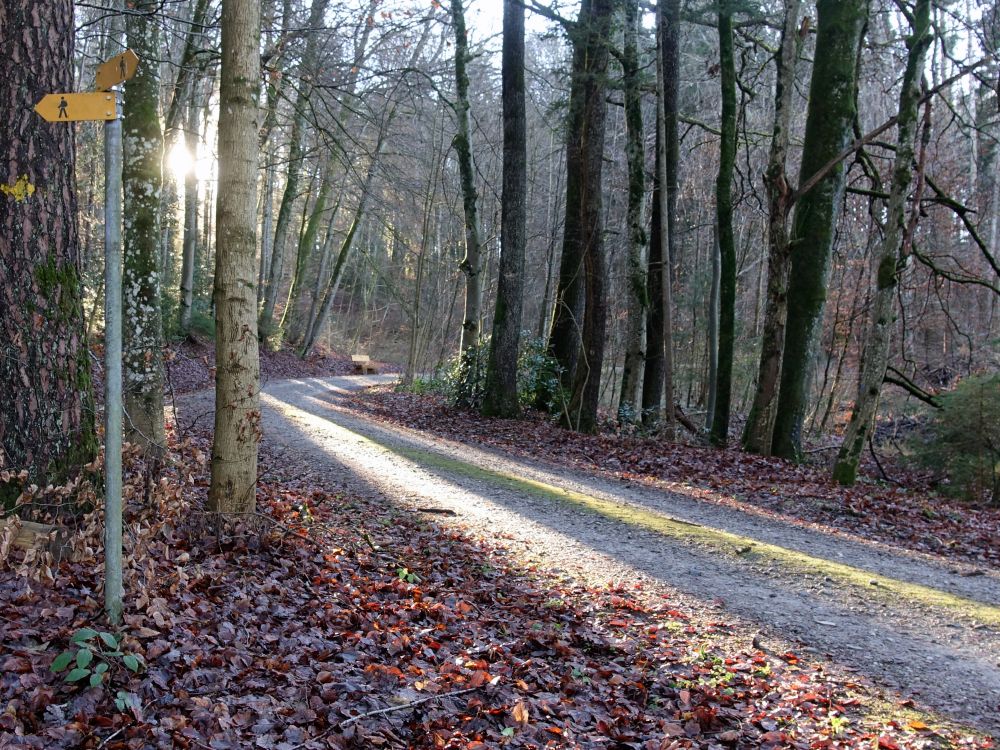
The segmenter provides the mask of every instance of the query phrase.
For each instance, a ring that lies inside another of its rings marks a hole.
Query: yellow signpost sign
[[[133,77],[137,69],[139,60],[136,54],[131,50],[127,50],[101,64],[96,70],[95,85],[99,91],[104,91]]]
[[[89,92],[85,93],[55,93],[46,95],[33,108],[45,120],[51,122],[59,122],[113,120],[118,117],[115,93]]]

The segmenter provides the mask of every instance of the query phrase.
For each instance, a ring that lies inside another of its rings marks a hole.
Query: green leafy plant
[[[396,572],[399,579],[404,582],[412,584],[420,583],[421,579],[418,575],[410,571],[405,567],[399,567]]]
[[[1000,504],[1000,372],[989,375],[974,376],[961,381],[951,392],[940,396],[941,408],[936,410],[926,434],[913,440],[914,456],[919,463],[941,473],[945,479],[941,486],[947,491],[974,499],[986,498],[995,504]]]
[[[65,682],[87,684],[91,687],[109,686],[116,674],[139,673],[145,666],[140,654],[124,652],[121,648],[122,637],[89,628],[81,628],[70,637],[70,648],[64,651],[53,660],[50,669],[53,673],[67,672]],[[138,698],[133,694],[120,689],[116,691],[115,704],[120,712],[127,708],[138,709]]]
[[[452,358],[432,379],[415,380],[409,391],[417,393],[440,393],[457,406],[478,410],[481,406],[485,392],[490,340],[488,335],[468,350]],[[517,381],[519,402],[523,407],[538,403],[540,397],[551,412],[559,412],[567,401],[560,380],[561,369],[555,359],[549,355],[544,338],[531,338],[527,332],[523,332],[518,361]]]

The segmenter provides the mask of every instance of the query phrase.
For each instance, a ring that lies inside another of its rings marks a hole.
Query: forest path
[[[261,394],[266,456],[284,467],[300,467],[328,488],[385,498],[387,503],[412,513],[426,507],[455,513],[455,517],[434,514],[435,522],[456,525],[511,550],[518,563],[560,570],[589,585],[642,581],[649,591],[668,595],[704,621],[723,619],[737,623],[745,640],[757,632],[770,651],[803,650],[830,658],[835,667],[864,675],[892,701],[904,699],[965,724],[1000,736],[1000,574],[941,560],[701,501],[692,495],[599,477],[379,423],[352,412],[342,403],[345,393],[392,379],[390,375],[272,381]],[[210,392],[179,398],[182,425],[212,406]]]

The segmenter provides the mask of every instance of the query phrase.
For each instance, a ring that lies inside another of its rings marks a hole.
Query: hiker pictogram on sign
[[[113,120],[119,116],[115,93],[101,92],[84,92],[82,93],[54,93],[46,95],[36,104],[34,109],[42,118],[50,122],[73,122],[80,121]]]

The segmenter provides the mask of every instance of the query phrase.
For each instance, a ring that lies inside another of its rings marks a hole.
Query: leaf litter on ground
[[[650,604],[643,591],[626,587],[595,589],[562,583],[546,571],[520,569],[505,552],[373,499],[335,494],[280,471],[260,489],[259,513],[233,526],[205,513],[210,446],[205,436],[174,440],[162,475],[151,485],[142,459],[132,451],[126,485],[126,602],[121,650],[141,655],[148,668],[138,674],[116,669],[104,687],[85,689],[68,684],[49,667],[82,626],[103,631],[101,513],[83,506],[76,520],[75,559],[48,563],[51,576],[26,575],[14,550],[0,567],[0,748],[258,748],[284,750],[324,748],[706,748],[992,748],[992,741],[899,709],[893,717],[877,719],[866,713],[866,686],[832,675],[805,656],[732,646],[727,623],[698,624],[666,598]],[[116,710],[115,689],[137,696],[132,708]],[[94,505],[94,493],[77,494]]]

